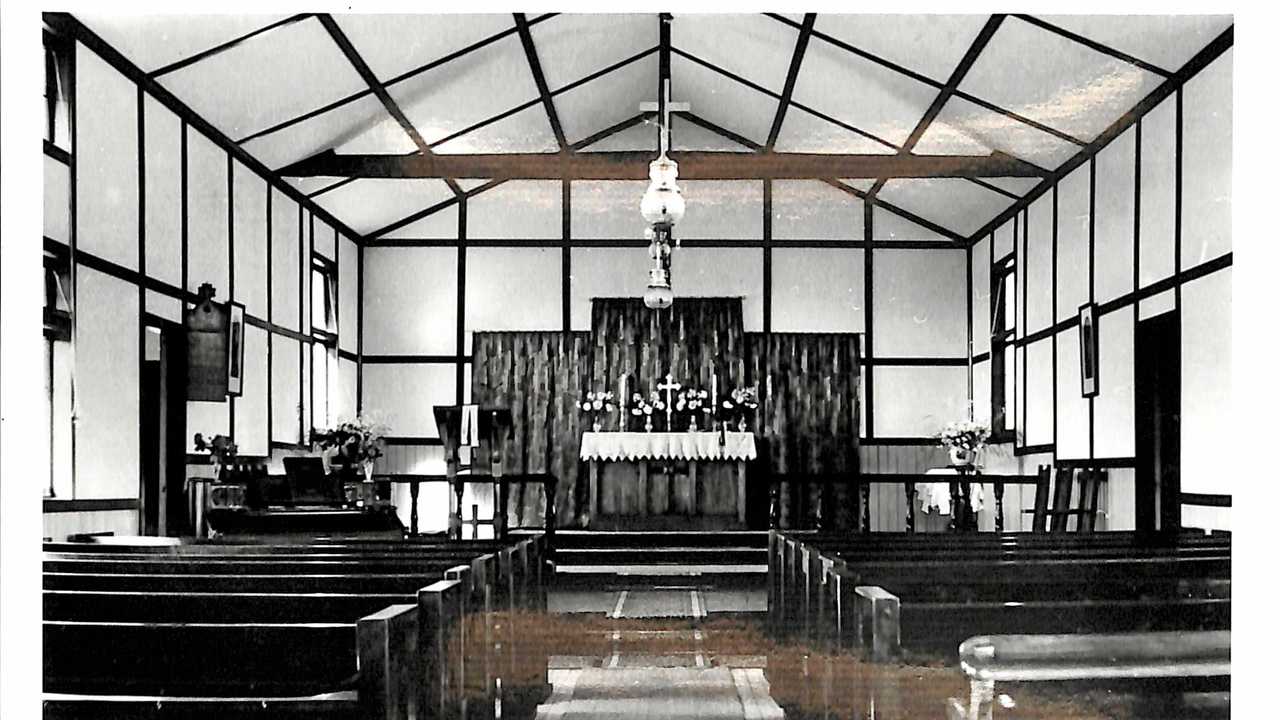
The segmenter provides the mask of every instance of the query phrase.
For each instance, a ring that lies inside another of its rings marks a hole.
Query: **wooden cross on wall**
[[[641,112],[653,112],[659,114],[659,140],[660,154],[665,155],[669,147],[670,123],[670,112],[675,111],[689,112],[692,106],[688,103],[672,103],[670,96],[670,80],[666,78],[664,82],[663,93],[664,97],[662,102],[648,102],[640,103],[639,108]]]

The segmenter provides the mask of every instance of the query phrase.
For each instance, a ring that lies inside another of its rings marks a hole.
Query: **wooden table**
[[[582,438],[580,458],[589,462],[589,486],[588,511],[594,517],[599,511],[601,464],[612,462],[634,462],[638,468],[638,486],[646,504],[648,496],[648,461],[688,462],[690,481],[688,485],[687,507],[689,516],[696,514],[697,496],[697,468],[699,462],[734,463],[736,475],[736,509],[739,522],[746,523],[746,463],[756,457],[755,437],[752,432],[585,432]]]

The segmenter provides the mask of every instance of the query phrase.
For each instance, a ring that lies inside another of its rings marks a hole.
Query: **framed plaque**
[[[242,392],[244,347],[244,317],[245,309],[243,304],[228,301],[229,315],[227,349],[227,396],[240,396]]]
[[[1098,333],[1096,323],[1096,303],[1087,303],[1079,307],[1079,320],[1078,325],[1080,348],[1081,376],[1081,388],[1083,397],[1093,397],[1099,394],[1098,368]]]

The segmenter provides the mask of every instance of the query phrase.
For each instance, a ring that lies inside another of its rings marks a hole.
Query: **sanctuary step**
[[[680,531],[642,532],[563,531],[556,534],[555,558],[557,582],[561,584],[622,581],[632,584],[651,577],[657,584],[674,577],[715,579],[716,586],[761,583],[767,571],[768,555],[768,535],[764,532],[737,531],[715,532]]]

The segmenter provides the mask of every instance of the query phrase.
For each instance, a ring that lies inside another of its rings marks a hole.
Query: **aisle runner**
[[[780,720],[784,713],[768,695],[768,685],[759,669],[665,667],[661,668],[618,667],[614,668],[587,668],[567,674],[563,682],[557,683],[549,702],[538,707],[537,720],[592,720],[605,717],[617,720],[652,718],[675,720],[702,718],[729,720]]]

